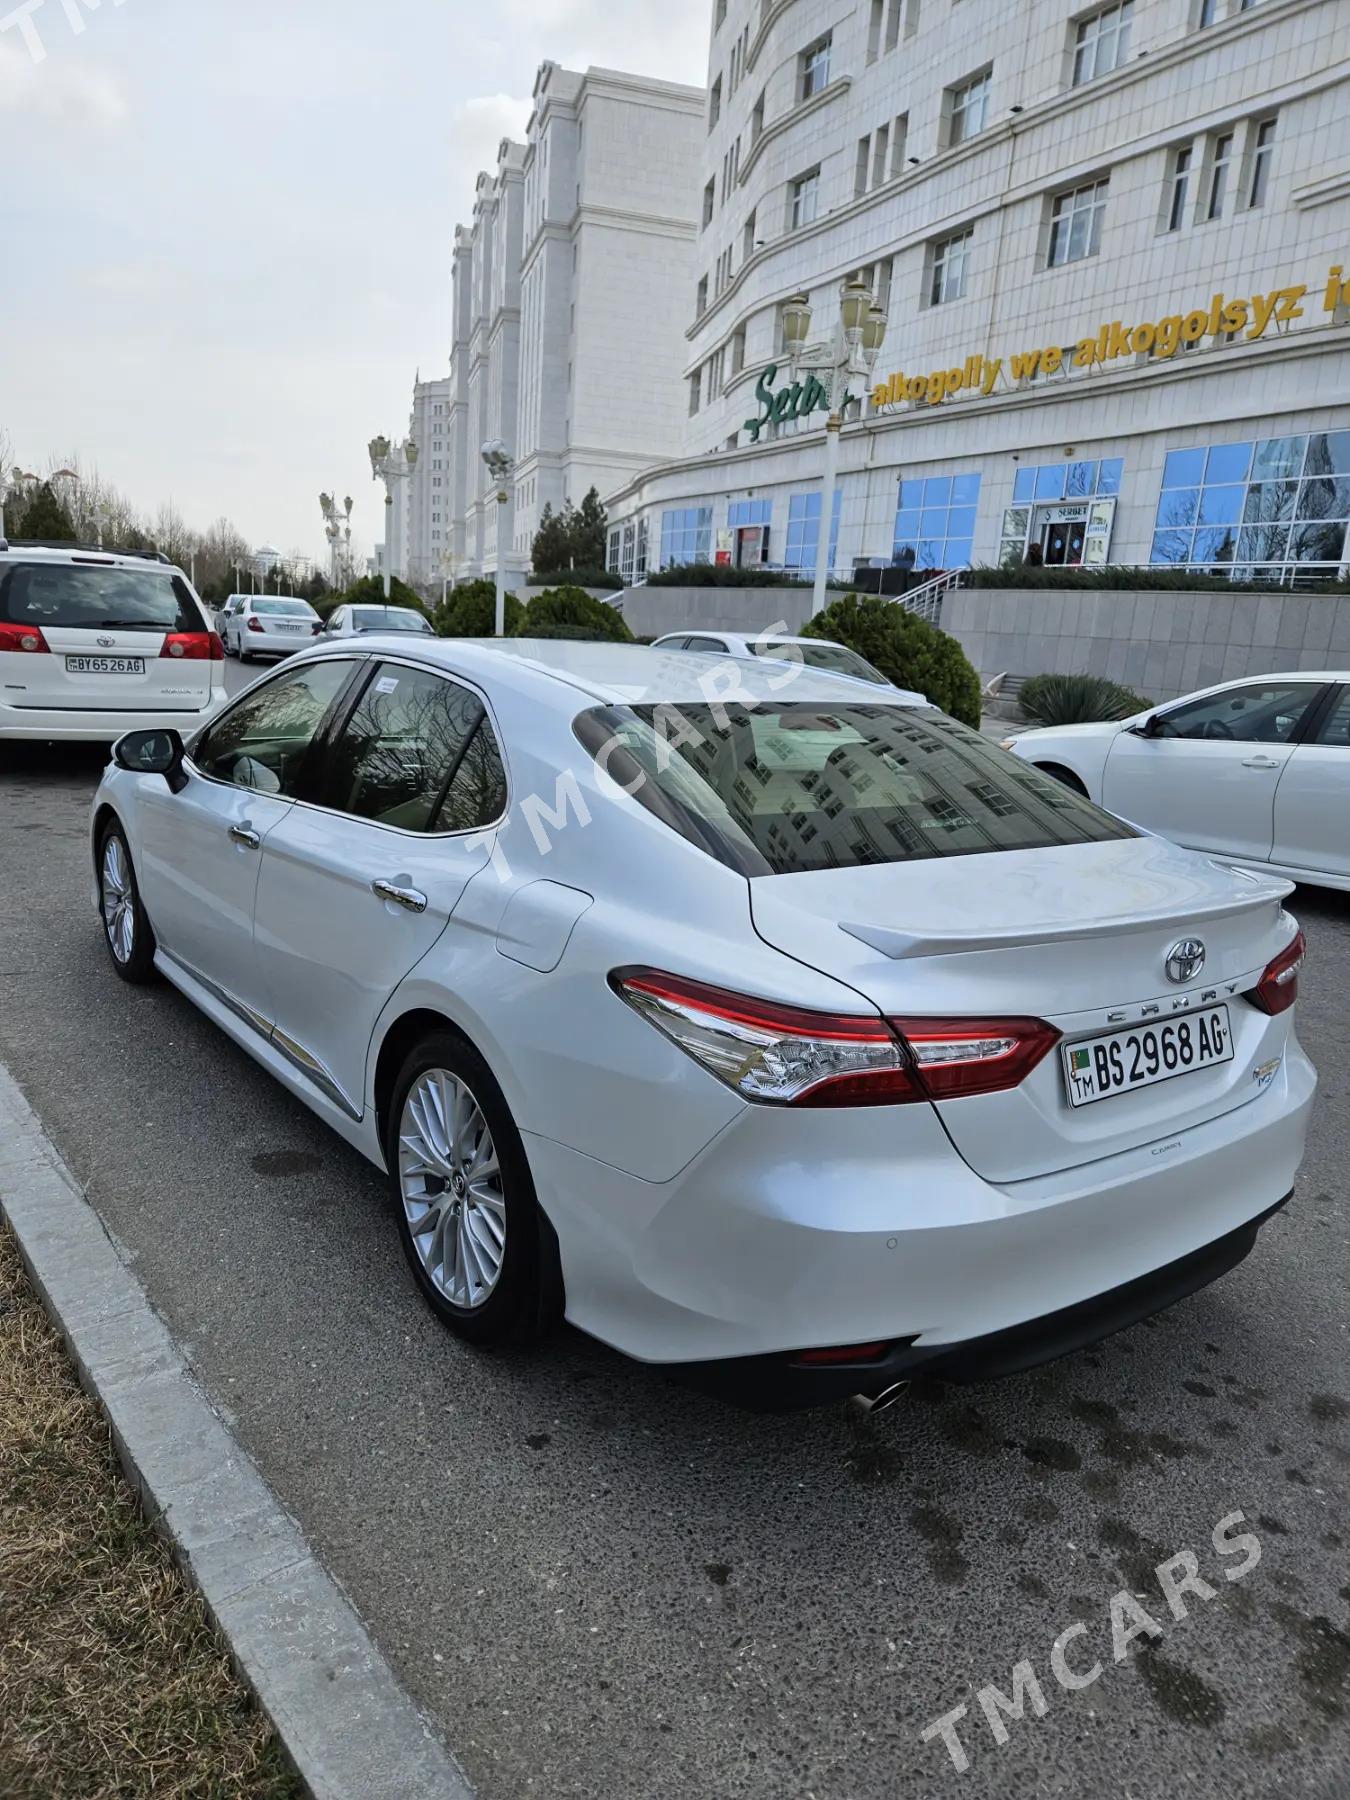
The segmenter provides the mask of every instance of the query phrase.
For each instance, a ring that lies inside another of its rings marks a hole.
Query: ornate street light
[[[494,632],[499,637],[504,635],[505,561],[508,524],[506,510],[511,498],[512,455],[502,439],[487,441],[481,446],[480,455],[493,480],[497,505],[496,546],[496,586]]]
[[[399,482],[409,479],[417,463],[419,452],[416,444],[410,437],[401,447],[393,448],[388,438],[382,435],[371,439],[368,447],[374,479],[383,481],[386,490],[385,505],[383,588],[386,602],[391,596],[393,550],[393,521],[394,491]]]

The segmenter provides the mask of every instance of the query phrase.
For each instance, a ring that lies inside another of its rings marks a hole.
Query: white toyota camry
[[[129,981],[160,973],[370,1160],[388,1170],[403,1248],[428,1302],[465,1337],[488,1344],[535,1335],[560,1314],[601,1339],[756,1405],[801,1405],[853,1393],[888,1399],[918,1370],[962,1379],[1022,1369],[1120,1328],[1237,1264],[1294,1185],[1317,1080],[1293,1030],[1302,936],[1283,906],[1289,883],[1233,869],[1130,828],[944,715],[794,668],[610,644],[420,640],[390,634],[311,648],[238,697],[186,744],[165,728],[121,739],[92,809],[93,887],[114,969]]]
[[[1028,730],[1004,747],[1116,813],[1180,843],[1315,884],[1350,890],[1350,672],[1302,672],[1231,681],[1118,721]]]

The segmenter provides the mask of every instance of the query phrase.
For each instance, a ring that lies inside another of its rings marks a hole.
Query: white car
[[[345,604],[336,608],[325,622],[319,635],[325,639],[337,637],[351,637],[387,631],[434,636],[432,627],[425,615],[411,608],[378,604]]]
[[[133,728],[172,723],[187,735],[225,703],[221,643],[187,577],[156,553],[111,553],[77,546],[45,547],[10,545],[0,538],[0,740],[69,740],[107,743]]]
[[[1350,671],[1302,672],[1230,681],[1115,722],[1030,730],[1006,742],[1005,747],[1117,814],[1177,842],[1301,881],[1350,891]]]
[[[559,1314],[623,1351],[763,1405],[807,1404],[856,1392],[884,1400],[919,1370],[959,1378],[1019,1370],[1097,1338],[1210,1281],[1240,1260],[1294,1184],[1317,1083],[1292,1015],[1303,942],[1280,880],[1227,868],[1115,820],[943,714],[802,672],[786,695],[768,667],[744,671],[744,699],[724,698],[724,659],[601,643],[387,637],[318,645],[239,696],[185,747],[173,732],[134,733],[121,741],[92,807],[93,891],[114,969],[132,982],[158,971],[348,1142],[389,1173],[404,1250],[426,1300],[462,1335],[485,1344],[532,1337]]]
[[[294,597],[251,595],[243,597],[243,604],[230,612],[223,631],[225,654],[237,656],[242,663],[263,656],[288,656],[309,645],[321,629],[321,622],[315,609],[306,601]]]
[[[782,634],[706,630],[669,633],[653,641],[653,648],[723,654],[744,658],[758,657],[795,663],[818,671],[851,677],[886,688],[912,705],[929,705],[924,695],[894,686],[885,675],[852,649],[826,640]]]
[[[229,596],[216,608],[214,621],[217,632],[223,641],[230,618],[242,607],[250,596],[243,593],[237,593]]]

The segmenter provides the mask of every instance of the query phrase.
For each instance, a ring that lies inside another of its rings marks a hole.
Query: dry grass
[[[176,1570],[163,1539],[145,1522],[116,1462],[104,1417],[79,1387],[62,1345],[25,1278],[9,1230],[0,1224],[0,1795],[5,1800],[75,1800],[151,1796],[159,1800],[291,1800],[305,1792],[281,1752],[274,1734],[237,1680],[197,1597]]]

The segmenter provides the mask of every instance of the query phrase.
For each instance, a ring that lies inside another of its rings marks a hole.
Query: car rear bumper
[[[784,1385],[817,1399],[897,1380],[890,1367],[815,1369],[803,1383],[790,1368],[793,1351],[882,1342],[908,1369],[943,1362],[946,1370],[1015,1368],[1007,1335],[1031,1324],[1046,1356],[1109,1332],[1191,1288],[1167,1290],[1174,1268],[1196,1269],[1198,1287],[1245,1254],[1258,1221],[1291,1193],[1317,1088],[1315,1072],[1291,1033],[1281,1067],[1262,1092],[1235,1112],[1173,1137],[1051,1176],[1001,1186],[983,1180],[957,1157],[932,1109],[916,1107],[795,1111],[748,1108],[670,1183],[647,1183],[539,1137],[526,1139],[540,1198],[559,1235],[570,1320],[632,1356],[656,1363],[693,1364],[771,1358]],[[1153,1284],[1160,1298],[1123,1317],[1110,1296],[1134,1283]],[[1077,1307],[1102,1324],[1071,1341],[1055,1317]],[[765,1372],[745,1367],[753,1387]]]
[[[194,731],[224,705],[227,696],[222,688],[213,690],[207,704],[179,709],[164,706],[144,708],[56,709],[17,708],[0,704],[0,740],[112,742],[130,730],[172,727],[184,735]]]

